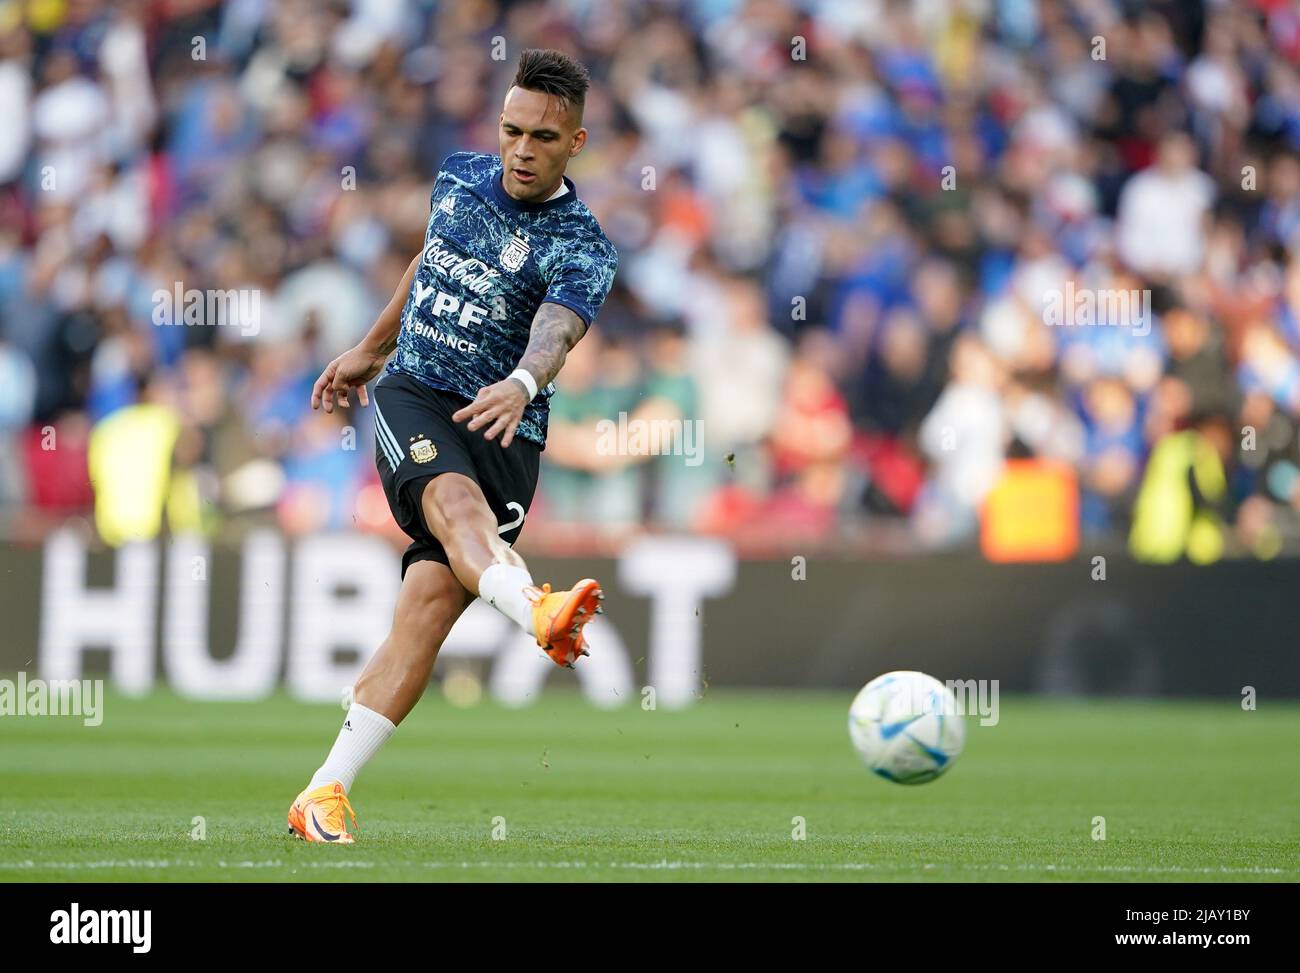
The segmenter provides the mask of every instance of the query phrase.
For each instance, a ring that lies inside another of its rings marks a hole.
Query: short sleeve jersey
[[[609,292],[617,269],[618,254],[566,175],[567,194],[535,204],[514,199],[501,186],[502,165],[498,155],[460,152],[446,158],[435,181],[422,254],[402,314],[396,354],[387,371],[410,375],[429,386],[473,399],[480,388],[507,379],[526,349],[534,316],[542,302],[552,302],[570,309],[589,327]],[[544,446],[552,385],[546,385],[526,408],[516,435]]]

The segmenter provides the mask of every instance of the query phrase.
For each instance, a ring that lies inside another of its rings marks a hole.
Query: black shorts
[[[499,436],[490,442],[483,437],[487,427],[471,433],[464,423],[453,423],[451,415],[469,402],[464,397],[431,388],[407,375],[385,373],[374,388],[376,462],[391,512],[399,526],[413,541],[402,557],[402,577],[416,561],[431,560],[450,565],[443,544],[427,529],[420,501],[427,482],[445,472],[457,472],[477,481],[499,525],[498,534],[511,545],[520,533],[537,485],[541,447],[518,436],[503,450]]]

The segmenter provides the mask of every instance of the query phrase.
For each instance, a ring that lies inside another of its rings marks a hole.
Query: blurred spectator
[[[1237,408],[1238,391],[1233,382],[1228,366],[1221,337],[1204,317],[1180,306],[1166,311],[1162,319],[1170,354],[1166,381],[1178,386],[1177,397],[1185,404],[1179,410],[1179,419],[1191,413],[1229,415]]]
[[[1222,557],[1225,544],[1224,524],[1229,501],[1224,463],[1231,453],[1231,431],[1222,417],[1200,416],[1194,428],[1168,434],[1156,444],[1146,470],[1134,510],[1134,520],[1130,537],[1130,551],[1140,560],[1166,564],[1184,556],[1196,563],[1210,563]]]
[[[1131,492],[1135,486],[1142,459],[1142,434],[1137,405],[1133,393],[1123,381],[1114,377],[1098,377],[1085,389],[1084,396],[1085,441],[1083,455],[1080,460],[1081,484],[1081,520],[1085,533],[1101,534],[1114,529],[1123,529],[1122,517],[1131,502]]]
[[[649,370],[645,380],[644,393],[631,416],[631,420],[658,424],[671,432],[661,438],[661,454],[646,458],[652,475],[650,521],[663,529],[682,530],[690,527],[713,482],[712,467],[716,467],[716,451],[700,418],[698,383],[690,371],[689,340],[682,323],[676,319],[658,323],[648,338],[647,359]]]
[[[1007,418],[998,392],[1002,379],[997,361],[974,337],[964,336],[955,344],[952,353],[951,380],[922,424],[919,437],[920,446],[935,472],[919,502],[918,516],[924,541],[941,544],[972,538],[976,529],[978,507],[1001,473],[1008,437]]]
[[[183,426],[181,415],[173,405],[174,393],[163,376],[152,371],[141,379],[139,402],[118,410],[96,424],[90,435],[88,462],[90,478],[95,490],[95,523],[101,537],[111,545],[156,538],[163,529],[164,519],[173,532],[197,532],[201,525],[200,505],[193,473],[185,468],[193,458],[192,431]]]
[[[19,351],[0,340],[0,508],[11,508],[23,499],[23,470],[19,445],[21,431],[31,419],[35,401],[36,377],[30,360]]]
[[[644,502],[643,481],[626,448],[616,437],[602,437],[599,424],[603,419],[618,425],[621,413],[625,421],[636,405],[640,378],[636,358],[624,344],[610,344],[593,331],[570,352],[552,400],[545,456],[549,462],[539,481],[547,515],[564,524],[626,525],[641,522]]]
[[[745,486],[765,492],[772,481],[760,454],[761,445],[779,418],[783,380],[789,354],[788,346],[768,324],[765,304],[757,284],[740,276],[719,281],[719,303],[713,306],[713,318],[694,334],[692,370],[700,395],[700,415],[710,452],[710,469],[719,470],[717,459],[734,454],[734,464]]]
[[[1126,185],[1119,200],[1118,231],[1119,252],[1129,267],[1154,279],[1172,275],[1192,273],[1200,269],[1204,251],[1206,218],[1214,197],[1213,179],[1195,167],[1195,144],[1184,133],[1168,135],[1161,143],[1155,165],[1137,174]]]

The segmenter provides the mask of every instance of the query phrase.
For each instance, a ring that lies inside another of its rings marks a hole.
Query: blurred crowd
[[[322,366],[364,334],[421,244],[433,176],[451,151],[495,151],[499,106],[522,47],[561,47],[590,67],[589,141],[568,172],[622,256],[614,291],[558,381],[540,489],[524,538],[558,545],[650,528],[718,533],[750,542],[877,540],[917,548],[975,544],[989,493],[1027,461],[1067,471],[1080,537],[1118,539],[1149,561],[1276,555],[1300,534],[1300,12],[1286,0],[1127,2],[1120,0],[471,0],[0,2],[0,518],[6,537],[31,537],[70,517],[85,517],[109,543],[187,529],[228,536],[271,523],[291,532],[393,529],[375,473],[369,412],[312,413],[308,393]],[[593,428],[620,415],[696,435],[697,456],[593,448]],[[1142,313],[1051,323],[1043,309],[1070,295],[1142,294]],[[158,296],[194,288],[256,295],[235,322],[193,318]]]

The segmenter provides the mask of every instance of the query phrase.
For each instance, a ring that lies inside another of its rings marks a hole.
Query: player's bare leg
[[[445,549],[457,578],[465,588],[502,612],[535,637],[554,662],[571,668],[578,657],[588,654],[583,627],[601,610],[602,591],[597,581],[585,578],[567,591],[551,592],[550,585],[535,586],[523,560],[498,534],[498,522],[478,484],[471,478],[451,471],[430,480],[422,495],[422,506],[426,524]]]
[[[291,832],[309,841],[352,843],[344,815],[353,815],[347,796],[361,768],[371,759],[417,702],[428,684],[438,653],[448,633],[473,598],[447,566],[433,561],[417,561],[409,566],[400,590],[390,633],[367,664],[354,688],[353,701],[342,729],[328,757],[290,808],[288,819]]]
[[[383,715],[396,726],[411,711],[427,687],[440,648],[455,623],[474,599],[447,566],[434,561],[418,561],[410,565],[400,590],[390,633],[369,661],[355,685],[353,701]]]
[[[426,524],[448,553],[451,567],[460,583],[469,591],[478,596],[478,582],[484,571],[493,564],[505,564],[524,569],[525,561],[498,535],[498,522],[478,484],[471,478],[455,472],[448,472],[430,480],[422,493],[422,506]]]

